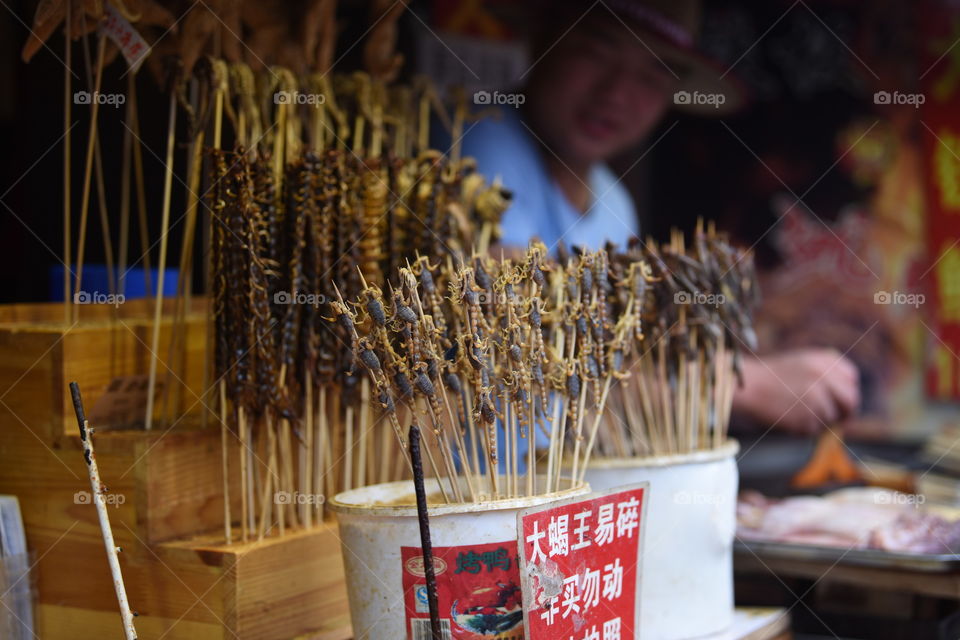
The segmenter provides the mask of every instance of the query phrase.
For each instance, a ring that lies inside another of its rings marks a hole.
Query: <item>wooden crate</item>
[[[149,366],[152,340],[152,303],[144,300],[132,300],[116,307],[105,305],[79,305],[79,322],[64,322],[63,305],[51,303],[0,305],[0,403],[49,444],[64,434],[76,434],[76,427],[68,386],[69,381],[78,381],[83,392],[85,405],[89,414],[112,382],[146,374]],[[166,395],[158,392],[154,415],[158,428],[187,415],[198,419],[206,405],[214,406],[212,400],[203,397],[204,382],[210,377],[204,373],[207,325],[206,301],[198,298],[191,305],[175,348],[171,348],[173,300],[165,301],[165,315],[162,319],[158,352],[157,380],[166,387]],[[101,430],[116,425],[100,423]]]
[[[142,639],[258,638],[283,640],[300,636],[339,640],[351,637],[339,544],[334,526],[328,524],[255,543],[223,546],[223,500],[219,422],[202,427],[202,415],[184,410],[185,418],[151,431],[98,429],[94,437],[99,468],[113,500],[109,512],[132,607],[141,614],[136,622]],[[112,377],[143,371],[150,323],[141,317],[96,319],[71,328],[51,321],[63,308],[40,309],[36,304],[0,308],[0,492],[19,497],[29,546],[36,561],[32,577],[36,584],[38,635],[44,639],[120,637],[120,618],[95,510],[83,497],[90,489],[66,382],[79,380],[87,407]],[[185,408],[189,408],[188,390],[202,393],[205,320],[199,314],[193,322],[200,337],[188,340],[184,393]],[[118,348],[109,367],[102,365],[105,344]],[[239,515],[239,488],[231,487],[234,517]],[[231,449],[231,468],[238,468],[238,449]]]
[[[224,547],[219,538],[205,537],[157,545],[151,553],[122,558],[124,575],[132,607],[139,613],[136,623],[141,639],[187,640],[241,638],[245,640],[285,640],[295,638],[345,640],[352,638],[338,541],[334,525],[325,524],[308,531],[289,532],[285,537]],[[56,601],[43,600],[38,609],[38,635],[46,639],[119,637],[121,626],[102,545],[69,550],[88,556],[75,558],[71,569],[86,578],[61,587]],[[92,596],[96,596],[98,607],[89,607]],[[67,552],[50,552],[64,558]]]

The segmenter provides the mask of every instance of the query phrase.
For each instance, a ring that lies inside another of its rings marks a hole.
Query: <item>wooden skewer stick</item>
[[[71,298],[70,294],[71,264],[71,240],[72,232],[71,209],[71,158],[72,102],[74,98],[72,91],[72,44],[70,34],[72,22],[71,9],[72,2],[67,1],[66,6],[66,25],[64,38],[65,48],[64,95],[64,130],[63,177],[63,268],[64,323],[69,323],[71,316]]]
[[[83,192],[81,203],[80,224],[77,246],[77,263],[74,290],[74,296],[79,295],[82,282],[82,272],[84,257],[92,173],[94,161],[95,142],[97,138],[97,129],[99,109],[99,100],[95,98],[99,93],[101,85],[103,63],[105,51],[105,35],[100,35],[98,42],[97,61],[93,97],[91,101],[91,119],[86,152]],[[75,322],[78,317],[78,305],[73,305],[73,318]]]
[[[101,226],[101,234],[104,247],[104,258],[107,270],[107,280],[110,293],[118,293],[115,280],[116,274],[114,266],[112,235],[110,231],[110,223],[107,208],[106,192],[104,183],[102,155],[99,130],[94,139],[94,178],[97,191],[97,203]],[[93,71],[91,63],[88,37],[84,35],[82,48],[88,85],[93,83]],[[85,16],[82,20],[82,27],[86,28]],[[114,313],[118,313],[118,307],[114,306]]]
[[[369,428],[370,391],[369,386],[369,376],[363,375],[361,382],[361,403],[359,415],[359,446],[357,472],[357,481],[356,486],[361,487],[366,485],[366,474]]]
[[[131,171],[133,144],[133,136],[130,127],[132,101],[128,100],[126,107],[125,124],[123,135],[120,199],[120,233],[117,264],[118,277],[117,286],[117,293],[126,294],[126,282],[129,240],[130,216]]]
[[[130,608],[119,561],[120,548],[115,545],[104,496],[106,488],[101,481],[92,440],[93,431],[86,419],[79,387],[76,382],[70,382],[70,389],[79,428],[84,457],[87,464],[93,499],[97,512],[111,573],[120,610],[126,640],[137,640],[137,634],[133,619],[136,615]]]
[[[116,276],[111,229],[107,208],[106,190],[104,183],[102,155],[99,130],[94,140],[94,176],[97,192],[97,203],[101,226],[101,235],[104,248],[104,258],[107,271],[108,286],[110,293],[118,293],[116,282]],[[93,73],[91,65],[88,38],[84,35],[82,48],[84,55],[84,59],[88,84],[92,81]],[[114,314],[118,313],[118,307],[114,306]],[[85,29],[86,23],[85,17],[82,22]]]
[[[325,497],[326,488],[333,485],[329,475],[332,471],[331,455],[329,444],[330,440],[326,398],[327,386],[319,385],[318,392],[319,398],[317,412],[317,438],[318,442],[317,453],[317,459],[315,463],[315,472],[314,487],[317,492]],[[320,501],[317,517],[320,524],[324,521],[324,501]]]
[[[604,409],[607,402],[608,396],[614,376],[608,376],[605,381],[600,400],[599,405],[596,409],[596,414],[593,425],[591,428],[589,440],[583,455],[583,459],[579,466],[579,483],[583,483],[588,464],[595,442],[596,437],[602,420],[604,416]]]
[[[306,529],[311,529],[313,521],[316,490],[313,483],[314,445],[313,382],[310,370],[305,370],[304,375],[304,405],[302,414],[304,418],[304,433],[305,443],[297,446],[301,453],[299,457],[299,483],[307,499],[302,502],[301,513],[301,521]]]
[[[272,506],[275,500],[274,483],[279,484],[280,479],[277,470],[277,449],[275,427],[268,408],[265,429],[267,433],[268,468],[264,478],[261,505],[261,513],[259,525],[258,540],[262,540],[267,530],[267,525],[272,519]],[[281,535],[283,535],[284,526],[283,513],[283,505],[278,505],[278,518],[280,525]]]
[[[575,434],[573,460],[573,467],[570,479],[570,486],[573,487],[577,486],[577,480],[579,473],[578,468],[579,452],[583,438],[582,433],[582,428],[584,417],[587,391],[589,384],[582,376],[581,383],[579,403],[577,413],[577,420],[574,433]]]
[[[196,232],[197,214],[200,202],[199,192],[203,161],[203,149],[205,134],[201,128],[196,134],[189,151],[187,169],[187,178],[184,197],[187,203],[185,224],[182,238],[175,308],[168,353],[169,366],[165,374],[162,415],[165,423],[169,418],[168,410],[173,412],[173,419],[182,407],[182,386],[176,378],[184,379],[187,355],[186,316],[189,311],[192,289],[193,259],[193,250]],[[191,94],[195,94],[196,81],[194,79]],[[196,105],[195,95],[191,103]]]
[[[606,405],[609,393],[612,383],[615,378],[609,371],[608,376],[604,384],[599,403],[596,408],[596,416],[590,431],[590,435],[580,468],[579,482],[583,483],[587,467],[595,442],[596,436],[603,418]],[[631,323],[624,323],[623,327],[620,332],[616,337],[616,342],[622,342],[623,338],[623,333],[629,329]],[[630,317],[633,311],[634,300],[631,298],[627,305],[625,312],[625,316]],[[575,460],[574,465],[577,464]]]
[[[352,467],[354,440],[354,412],[352,404],[348,404],[345,411],[345,432],[343,478],[343,483],[342,490],[346,491],[353,488],[352,481],[352,477],[353,471]]]
[[[146,195],[138,112],[137,107],[136,72],[128,74],[128,97],[130,108],[130,126],[134,140],[133,142],[134,182],[136,188],[139,234],[141,249],[141,260],[143,264],[144,274],[144,290],[149,294],[152,290],[152,283],[149,236],[146,201]]]
[[[249,526],[249,512],[252,506],[249,497],[250,487],[249,483],[248,452],[251,446],[248,436],[244,407],[240,405],[236,411],[238,418],[238,430],[240,442],[240,455],[239,459],[240,469],[241,519],[241,540],[246,543],[252,530]]]
[[[225,540],[227,545],[232,544],[232,520],[230,510],[229,474],[228,463],[229,441],[228,435],[229,433],[226,390],[226,381],[221,379],[219,384],[220,390],[221,447],[222,457],[223,491]]]
[[[153,425],[153,416],[157,369],[157,352],[159,348],[160,331],[169,228],[169,217],[171,205],[173,168],[177,106],[176,93],[175,89],[171,87],[168,121],[168,130],[162,215],[156,298],[154,310],[152,338],[148,381],[147,404],[145,418],[145,429],[149,431]]]
[[[290,525],[294,524],[296,516],[296,510],[293,502],[295,498],[294,494],[291,445],[291,427],[288,419],[284,418],[280,422],[280,432],[278,446],[280,458],[280,467],[278,471],[280,475],[277,481],[277,487],[284,492],[288,500],[283,504],[276,504],[278,509],[281,535],[285,534],[288,516]]]
[[[388,462],[390,459],[390,452],[396,437],[389,426],[384,423],[380,445],[380,473],[378,483],[385,483],[392,479],[391,472],[391,466]]]

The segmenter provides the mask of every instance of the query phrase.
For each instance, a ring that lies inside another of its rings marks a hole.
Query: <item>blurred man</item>
[[[503,218],[504,244],[524,246],[535,236],[552,248],[560,244],[598,247],[608,240],[622,244],[640,231],[631,197],[605,163],[618,154],[635,147],[653,131],[671,106],[717,116],[738,108],[744,99],[736,84],[694,48],[701,11],[697,0],[610,0],[592,5],[572,0],[562,0],[541,7],[542,29],[533,43],[533,63],[519,92],[502,100],[501,117],[485,119],[468,131],[462,142],[464,155],[476,157],[481,173],[501,177],[516,199]],[[733,408],[758,422],[798,433],[812,434],[854,412],[860,403],[857,367],[834,350],[812,349],[744,360],[745,386],[736,394]],[[696,188],[696,176],[690,176],[690,188]]]

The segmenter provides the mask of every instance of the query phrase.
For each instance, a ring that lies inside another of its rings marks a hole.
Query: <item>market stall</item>
[[[18,69],[58,69],[38,75],[57,98],[56,141],[34,163],[57,161],[41,216],[56,241],[46,273],[19,276],[46,284],[46,293],[0,308],[0,638],[502,640],[954,638],[960,625],[960,530],[951,324],[956,318],[950,241],[957,166],[941,150],[954,149],[951,76],[933,54],[919,94],[877,93],[875,106],[903,107],[886,127],[857,118],[829,140],[843,147],[832,165],[876,186],[879,223],[847,205],[825,223],[805,200],[824,175],[797,194],[777,172],[793,177],[809,170],[802,135],[780,144],[784,126],[738,136],[764,107],[762,63],[776,61],[785,84],[813,86],[780,48],[789,39],[814,42],[810,24],[786,7],[767,45],[740,19],[770,11],[730,0],[708,11],[699,1],[609,0],[609,5],[385,0],[210,1],[44,0],[29,7]],[[899,237],[886,226],[923,186],[937,197],[928,229],[940,253],[918,267],[919,223]],[[660,141],[662,166],[712,159],[711,180],[730,182],[711,211],[684,172],[632,174]],[[919,184],[905,146],[927,94],[934,97],[930,184]],[[724,147],[713,156],[705,121],[785,188],[774,193]],[[930,0],[917,31],[944,35],[950,12]],[[929,327],[922,293],[895,288],[933,274],[938,289]],[[779,216],[766,228],[746,214],[761,199]],[[921,324],[938,346],[926,360]],[[745,30],[758,40],[732,55]],[[729,25],[728,40],[701,25]],[[861,192],[828,182],[831,195]],[[764,239],[780,252],[771,268]],[[673,186],[665,208],[659,189]]]

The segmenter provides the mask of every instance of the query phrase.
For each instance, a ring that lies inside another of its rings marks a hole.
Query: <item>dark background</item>
[[[644,232],[662,238],[671,225],[689,229],[697,216],[716,219],[746,244],[754,244],[774,221],[768,198],[782,186],[758,160],[758,156],[799,195],[835,161],[835,135],[845,124],[874,110],[871,98],[878,82],[867,69],[880,69],[909,78],[916,46],[915,3],[820,1],[803,3],[714,0],[708,3],[702,47],[719,61],[732,64],[754,99],[747,111],[721,121],[670,114],[653,140],[670,125],[676,128],[624,177],[636,197]],[[37,3],[17,0],[0,7],[0,136],[4,146],[0,168],[0,302],[48,300],[48,272],[62,254],[62,182],[63,68],[57,58],[65,56],[62,31],[27,65],[18,57]],[[167,99],[156,80],[143,70],[138,84],[151,239],[158,238]],[[804,201],[826,222],[845,204],[868,196],[866,187],[856,184],[840,169],[825,175]],[[122,109],[102,108],[100,122],[110,217],[118,220]],[[432,24],[433,3],[420,1],[401,20],[400,48],[407,57],[406,73],[418,67],[416,38],[433,37],[420,23]],[[75,108],[72,134],[74,235],[78,220],[88,110]],[[362,32],[365,12],[363,2],[343,2],[339,10],[343,28],[338,41],[343,54]],[[95,189],[92,195],[87,234],[87,264],[104,260]],[[124,91],[117,62],[105,71],[103,92]],[[779,257],[765,237],[756,247],[761,264],[775,265]],[[74,43],[73,56],[77,76],[73,90],[85,88],[81,44]],[[346,71],[359,65],[360,47],[353,47],[337,66]],[[168,264],[177,265],[181,228],[173,228]],[[174,180],[173,220],[183,209],[183,186]],[[140,255],[135,214],[132,218],[130,256]],[[642,147],[614,165],[624,171],[647,149]],[[178,167],[183,167],[184,147],[178,148]],[[116,244],[119,224],[114,221],[113,236]],[[514,25],[521,33],[528,21]],[[178,139],[184,139],[182,117]]]

